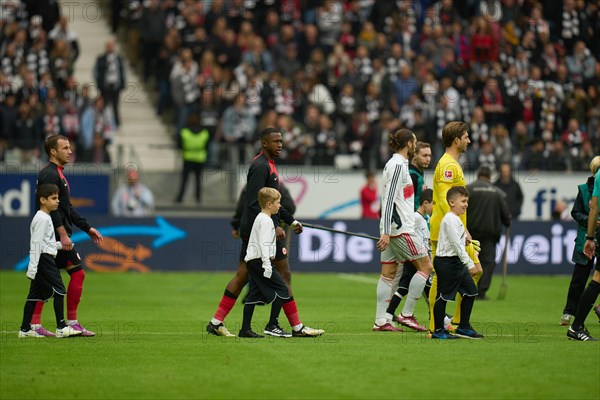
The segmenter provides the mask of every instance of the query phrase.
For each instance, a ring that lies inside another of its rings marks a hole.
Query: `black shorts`
[[[34,280],[31,281],[29,293],[26,300],[45,301],[52,298],[55,293],[59,295],[64,296],[66,292],[59,270],[56,266],[54,257],[51,255],[42,253],[39,260],[37,272]]]
[[[82,264],[81,258],[73,246],[73,249],[69,250],[59,250],[55,259],[56,267],[63,269],[69,267],[73,265],[77,266]]]
[[[285,247],[285,239],[281,240],[276,240],[276,249],[275,260],[282,260],[287,258],[287,250]],[[239,261],[244,261],[247,251],[248,244],[249,240],[242,239],[242,244]]]
[[[457,256],[449,257],[444,257],[436,256],[434,259],[434,267],[437,277],[438,292],[445,301],[454,301],[457,292],[464,296],[477,296],[478,292],[477,288],[467,268]]]
[[[255,259],[247,262],[247,266],[249,278],[249,291],[245,303],[248,304],[270,304],[278,297],[282,299],[289,299],[290,297],[289,291],[281,276],[276,268],[272,267],[272,274],[270,278],[266,278],[263,274],[264,270],[262,266],[262,259]]]

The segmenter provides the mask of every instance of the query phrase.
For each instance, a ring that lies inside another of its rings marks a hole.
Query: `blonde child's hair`
[[[591,160],[590,164],[590,168],[592,175],[595,175],[598,170],[600,167],[600,156],[596,156]]]
[[[258,195],[258,199],[259,205],[261,209],[265,208],[267,202],[273,202],[281,198],[281,196],[280,192],[273,188],[268,187],[264,187],[259,190]]]

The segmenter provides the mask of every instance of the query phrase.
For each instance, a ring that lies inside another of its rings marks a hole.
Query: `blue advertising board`
[[[221,218],[151,218],[129,219],[102,218],[92,216],[87,220],[104,235],[105,241],[98,247],[84,232],[76,231],[72,238],[88,270],[101,272],[200,271],[233,271],[237,268],[241,242],[230,237],[229,220]],[[554,222],[515,222],[511,229],[507,257],[509,274],[570,274],[572,270],[571,258],[576,234],[576,223]],[[314,229],[305,228],[301,235],[292,234],[292,241],[288,252],[292,269],[296,271],[360,273],[365,272],[380,272],[379,255],[374,240]],[[0,226],[0,269],[26,270],[29,247],[29,228],[30,218],[5,218]],[[340,230],[363,233],[378,237],[378,221],[356,220],[321,221],[305,221]],[[496,259],[500,264],[504,245],[504,237],[497,246]]]
[[[73,174],[65,172],[70,188],[71,204],[83,215],[107,215],[109,210],[109,175],[93,171],[88,173],[80,172]],[[33,172],[24,173],[0,173],[0,216],[7,217],[19,217],[33,216],[36,210],[34,197],[37,177],[37,173]]]

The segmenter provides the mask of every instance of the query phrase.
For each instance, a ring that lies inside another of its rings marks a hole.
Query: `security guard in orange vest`
[[[188,177],[192,171],[195,175],[195,182],[196,186],[195,195],[196,202],[200,204],[201,198],[201,184],[204,168],[207,158],[207,149],[210,138],[209,130],[201,127],[198,113],[192,113],[188,118],[186,126],[180,132],[178,144],[182,152],[183,162],[182,178],[178,195],[175,201],[179,203],[182,201]]]

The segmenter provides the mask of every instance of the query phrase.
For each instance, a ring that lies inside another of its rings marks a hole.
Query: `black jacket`
[[[258,201],[258,191],[264,187],[269,187],[280,190],[280,183],[275,164],[273,160],[269,160],[262,152],[251,162],[247,177],[246,196],[245,206],[243,210],[240,227],[240,236],[244,239],[248,239],[255,219],[261,210]],[[289,225],[294,222],[294,218],[290,212],[282,206],[278,214],[273,214],[273,219],[275,226],[280,226],[280,219]]]
[[[511,217],[506,200],[505,194],[499,189],[490,183],[482,180],[477,180],[467,186],[470,195],[468,210],[467,227],[474,239],[478,239],[499,241],[502,230],[502,225],[508,227],[511,223]]]
[[[234,230],[239,230],[240,228],[242,215],[246,202],[246,193],[247,189],[245,185],[240,194],[236,207],[235,213],[231,220],[231,225]],[[293,215],[296,209],[296,206],[292,197],[289,191],[285,185],[281,183],[280,187],[281,199],[281,206],[286,209],[289,213]]]
[[[524,197],[519,183],[511,178],[511,179],[508,183],[504,183],[499,179],[493,184],[500,189],[505,193],[506,197],[506,201],[509,207],[510,212],[511,216],[514,220],[518,219],[520,215]],[[470,216],[470,209],[468,212]]]
[[[120,55],[115,54],[116,58],[116,62],[118,66],[118,79],[117,86],[111,88],[106,81],[108,64],[107,57],[106,53],[97,58],[93,73],[96,81],[101,92],[103,92],[109,89],[116,90],[123,90],[125,87],[125,71],[123,67],[123,63],[122,59]]]
[[[80,216],[70,202],[70,188],[68,182],[62,172],[62,168],[51,162],[38,173],[37,185],[46,184],[55,184],[59,189],[59,206],[57,210],[50,213],[55,230],[63,225],[69,237],[72,235],[73,225],[77,226],[81,230],[88,233],[91,228],[84,217]],[[57,240],[60,240],[58,233],[56,236]]]

